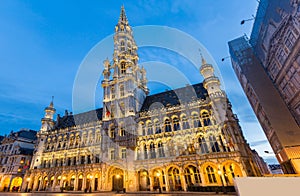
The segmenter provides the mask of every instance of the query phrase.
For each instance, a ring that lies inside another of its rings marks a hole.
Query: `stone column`
[[[165,167],[163,170],[163,173],[164,171],[166,186],[165,184],[166,188],[166,191],[170,191],[169,182],[168,172],[167,171]]]
[[[77,191],[78,189],[78,183],[79,177],[77,173],[76,172],[74,183],[74,191]]]
[[[153,185],[154,179],[152,173],[151,175],[149,171],[150,186],[150,191],[153,191]]]
[[[86,187],[87,179],[86,175],[83,175],[83,180],[82,184],[83,182],[82,186],[82,190],[86,190],[84,189],[88,187]]]
[[[180,174],[181,184],[184,191],[187,191],[187,187],[184,175],[183,169],[181,167],[180,170]]]

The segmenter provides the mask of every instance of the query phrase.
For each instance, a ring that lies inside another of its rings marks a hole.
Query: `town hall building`
[[[23,190],[46,191],[72,190],[77,191],[109,191],[114,190],[143,191],[160,189],[164,191],[189,190],[196,187],[210,187],[233,186],[234,177],[253,176],[260,176],[261,173],[253,159],[252,152],[244,137],[236,115],[232,111],[231,105],[225,93],[220,87],[220,80],[215,76],[213,66],[202,57],[202,64],[199,71],[205,79],[201,83],[190,85],[180,88],[150,95],[147,85],[146,70],[138,65],[138,50],[133,36],[133,32],[122,7],[119,21],[115,27],[113,59],[104,61],[104,67],[102,84],[103,92],[103,108],[77,114],[67,113],[54,119],[55,110],[53,101],[45,109],[45,113],[40,130],[37,135],[38,139],[30,169],[26,174],[25,178],[30,180],[23,184]]]

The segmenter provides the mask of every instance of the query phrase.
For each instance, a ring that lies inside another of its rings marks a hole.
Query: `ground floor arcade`
[[[242,164],[233,160],[227,160],[225,161],[216,163],[208,161],[204,162],[190,161],[169,163],[167,164],[154,164],[145,166],[145,164],[136,164],[134,168],[125,167],[120,164],[95,164],[83,167],[72,167],[40,169],[30,170],[24,179],[29,179],[24,182],[22,187],[23,191],[30,189],[34,191],[60,191],[61,187],[66,190],[83,191],[87,190],[96,191],[116,191],[124,188],[128,191],[151,191],[160,188],[165,191],[175,191],[182,190],[186,191],[191,186],[232,186],[234,177],[239,176],[248,176]]]

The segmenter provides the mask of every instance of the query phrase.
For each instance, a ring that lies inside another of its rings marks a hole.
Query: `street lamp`
[[[222,62],[226,59],[232,57],[230,56],[225,56],[227,57],[223,57],[221,60]]]
[[[252,14],[252,18],[242,20],[240,24],[242,25],[245,24],[246,20],[247,21],[255,20],[255,18]]]
[[[90,184],[89,191],[91,194],[91,188],[92,180],[93,176],[91,174],[90,176],[90,181],[89,185]]]

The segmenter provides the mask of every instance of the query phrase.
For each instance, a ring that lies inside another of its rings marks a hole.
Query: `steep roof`
[[[32,140],[36,140],[38,138],[36,137],[37,131],[31,130],[21,130],[17,132],[16,132],[18,136],[18,137]]]
[[[199,83],[197,84],[191,85],[173,90],[171,90],[156,94],[147,96],[140,111],[145,111],[149,110],[150,106],[156,102],[160,103],[165,106],[170,106],[177,105],[181,103],[185,103],[190,101],[194,99],[206,99],[207,95],[207,90],[203,87],[203,83]],[[54,129],[61,129],[74,126],[97,121],[102,120],[103,107],[98,109],[74,115],[67,115],[60,118],[59,115]]]
[[[20,154],[25,155],[33,155],[33,153],[34,149],[32,148],[20,148],[19,151],[20,149]]]
[[[71,115],[60,117],[58,117],[56,124],[54,128],[55,129],[60,129],[70,127],[77,125],[83,124],[91,122],[96,122],[94,121],[102,120],[102,114],[103,110],[102,108],[98,108],[100,109],[92,110],[87,112],[81,113],[75,115]]]
[[[157,104],[162,104],[164,107],[169,106],[177,105],[181,103],[185,103],[197,98],[204,99],[207,97],[207,90],[203,87],[203,83],[199,83],[197,84],[191,85],[173,90],[171,90],[164,92],[145,97],[146,98],[141,109],[141,111],[148,111],[152,104],[159,103]]]

